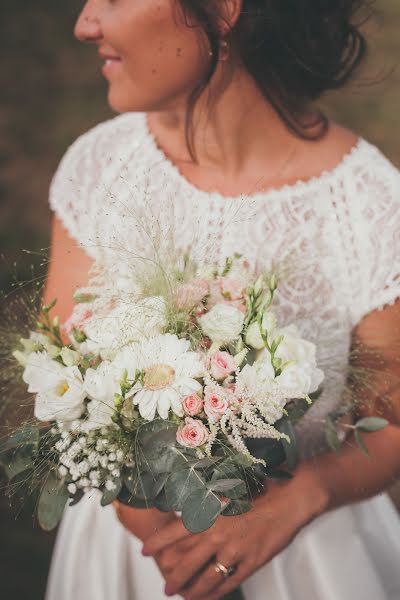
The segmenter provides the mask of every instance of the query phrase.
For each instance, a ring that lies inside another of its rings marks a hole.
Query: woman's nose
[[[81,12],[75,25],[74,32],[75,37],[80,41],[85,42],[94,42],[102,38],[98,6],[96,10],[96,0],[88,0]]]

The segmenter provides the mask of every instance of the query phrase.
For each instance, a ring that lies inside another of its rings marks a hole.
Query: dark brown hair
[[[302,138],[319,139],[327,130],[327,118],[316,110],[305,119],[304,115],[312,102],[317,99],[326,91],[339,88],[347,82],[367,52],[365,39],[353,19],[356,11],[364,6],[364,0],[243,0],[242,11],[236,23],[225,38],[238,54],[243,64],[256,82],[264,96],[289,128]],[[193,142],[192,117],[196,102],[207,86],[215,71],[218,63],[221,37],[219,24],[222,20],[217,8],[222,0],[177,0],[187,22],[194,21],[206,34],[211,52],[209,69],[205,77],[193,91],[189,99],[186,124],[186,140],[193,159],[195,155]]]

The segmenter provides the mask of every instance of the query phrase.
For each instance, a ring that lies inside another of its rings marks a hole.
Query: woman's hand
[[[164,513],[155,508],[145,509],[138,509],[127,506],[118,501],[114,501],[113,504],[118,518],[124,527],[143,542],[153,535],[155,535],[165,526],[178,520],[174,513]]]
[[[285,548],[303,526],[324,511],[326,503],[324,491],[320,487],[318,480],[309,469],[305,469],[288,482],[280,483],[271,482],[268,486],[268,490],[254,501],[252,511],[236,517],[219,517],[213,527],[203,533],[190,534],[179,520],[172,522],[146,540],[143,549],[143,554],[154,556],[167,582],[165,591],[168,596],[178,593],[191,600],[217,600],[237,587],[253,573]],[[226,580],[215,568],[215,560],[227,567],[236,566],[236,572]]]

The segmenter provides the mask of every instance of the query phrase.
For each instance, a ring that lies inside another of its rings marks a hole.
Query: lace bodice
[[[201,191],[185,179],[157,146],[148,126],[144,112],[121,115],[99,125],[76,141],[65,155],[51,185],[50,204],[69,232],[92,257],[107,269],[110,285],[123,288],[143,257],[168,257],[176,249],[189,249],[201,260],[220,261],[238,251],[257,266],[273,264],[280,274],[280,284],[276,299],[282,324],[295,322],[305,337],[316,343],[319,366],[326,372],[323,392],[302,423],[299,430],[303,455],[308,456],[323,448],[322,419],[340,403],[346,381],[351,329],[362,317],[372,310],[393,302],[400,294],[400,174],[375,147],[361,139],[334,169],[308,181],[248,196],[226,197],[218,193]]]

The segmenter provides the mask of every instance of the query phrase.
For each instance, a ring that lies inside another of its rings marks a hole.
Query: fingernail
[[[168,584],[165,587],[164,591],[165,595],[169,596],[173,594],[172,593],[171,589]]]
[[[142,555],[145,556],[149,556],[149,554],[147,550],[146,550],[144,546],[141,551]]]

